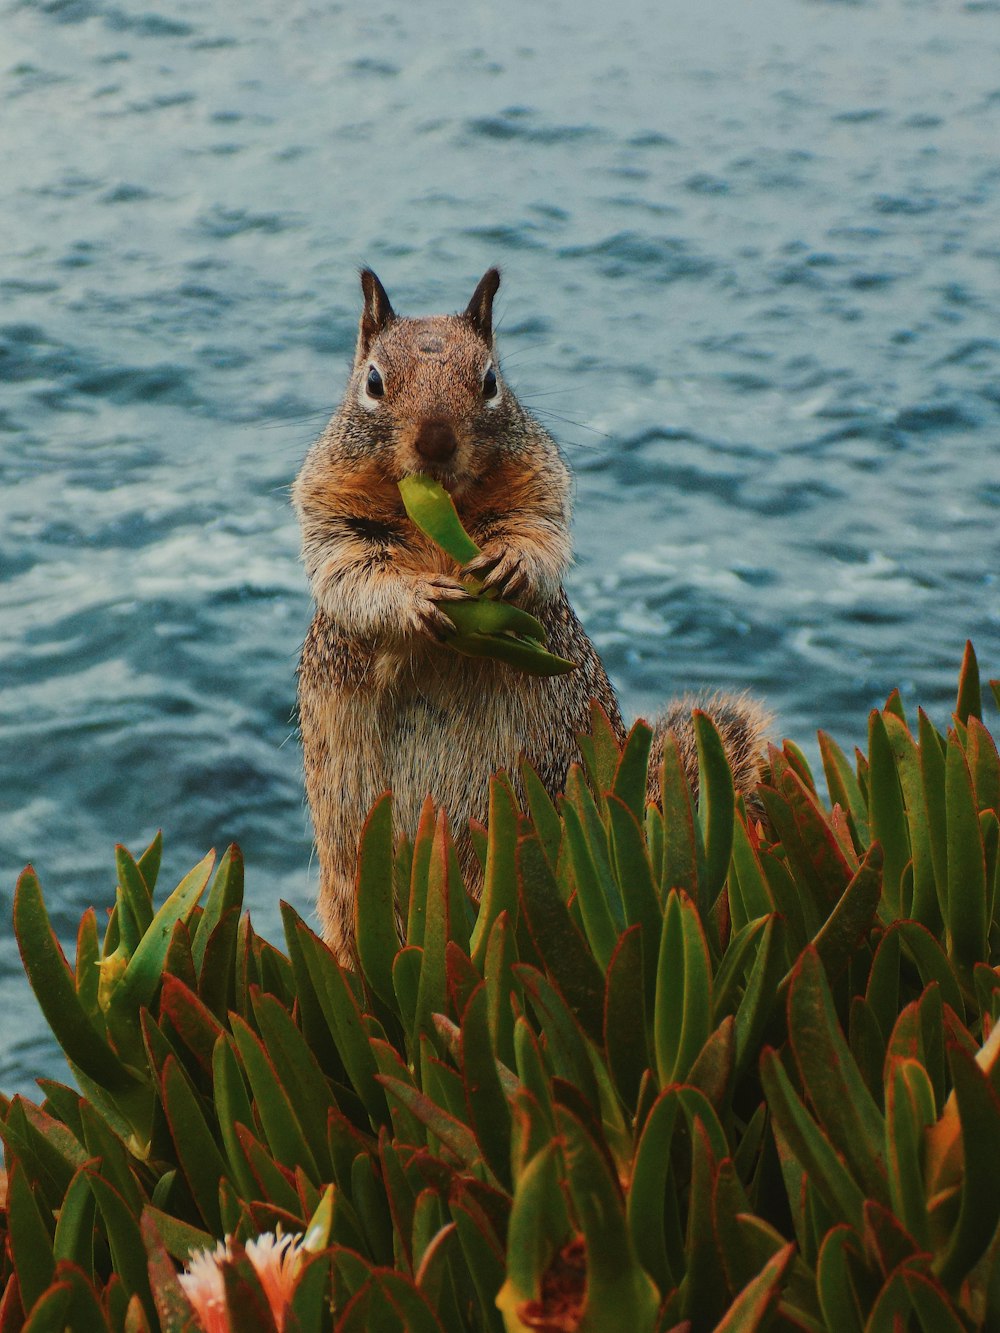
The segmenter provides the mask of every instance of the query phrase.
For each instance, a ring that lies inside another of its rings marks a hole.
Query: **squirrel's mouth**
[[[447,491],[454,496],[459,496],[464,492],[468,485],[470,478],[450,460],[448,463],[432,462],[420,459],[414,467],[406,469],[403,475],[410,475],[419,474],[428,476],[437,482]]]

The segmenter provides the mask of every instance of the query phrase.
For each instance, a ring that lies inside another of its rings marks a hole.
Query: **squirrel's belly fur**
[[[520,792],[519,762],[527,760],[550,792],[562,790],[570,764],[579,759],[576,735],[588,729],[590,699],[598,699],[621,736],[624,728],[615,695],[595,651],[563,594],[554,605],[536,609],[547,631],[550,650],[578,661],[578,669],[567,677],[529,677],[491,659],[469,659],[429,641],[417,643],[404,652],[382,649],[343,636],[320,611],[315,615],[300,662],[300,720],[307,790],[319,855],[321,882],[318,906],[327,940],[353,937],[353,894],[357,846],[366,813],[383,792],[391,789],[396,830],[413,837],[427,795],[448,814],[467,888],[478,893],[480,873],[467,830],[470,820],[486,822],[490,775],[505,769]]]
[[[364,302],[353,370],[340,408],[310,451],[294,484],[293,497],[303,534],[303,556],[318,607],[302,652],[299,674],[299,711],[307,790],[320,864],[319,910],[326,940],[345,963],[354,946],[354,884],[358,843],[367,813],[383,791],[392,790],[395,826],[412,837],[427,796],[447,811],[468,888],[477,894],[481,877],[468,832],[469,820],[486,821],[490,774],[504,768],[518,788],[522,758],[531,765],[552,797],[562,791],[570,764],[580,758],[577,735],[589,729],[591,699],[602,705],[620,739],[626,735],[616,698],[599,657],[567,600],[562,583],[570,558],[570,473],[555,441],[521,405],[498,371],[491,308],[500,278],[495,269],[485,275],[462,315],[400,320],[374,273],[362,272]],[[490,659],[463,657],[446,646],[451,626],[441,604],[467,596],[467,576],[477,578],[485,590],[529,609],[546,627],[549,651],[576,662],[576,671],[553,677],[531,677]],[[691,709],[703,706],[715,719],[732,764],[738,789],[750,795],[759,779],[768,714],[745,696],[679,700],[655,726],[649,797],[658,800],[658,763],[667,731],[676,736],[688,776],[698,778]],[[413,472],[429,472],[447,488],[480,554],[462,570],[405,517],[397,482]]]

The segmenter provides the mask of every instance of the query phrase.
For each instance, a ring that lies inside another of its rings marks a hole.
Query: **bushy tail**
[[[692,714],[697,709],[710,716],[721,737],[732,771],[737,792],[749,798],[764,778],[767,764],[766,746],[775,717],[762,703],[746,693],[735,695],[718,692],[708,695],[687,694],[671,702],[663,713],[653,721],[654,735],[651,749],[647,798],[658,803],[660,799],[660,773],[665,737],[669,732],[676,740],[687,775],[696,795],[698,787],[698,761]]]

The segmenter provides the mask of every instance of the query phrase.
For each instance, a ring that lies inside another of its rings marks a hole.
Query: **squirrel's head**
[[[459,314],[416,319],[397,316],[377,275],[366,267],[360,275],[364,300],[354,365],[345,406],[355,424],[354,441],[367,441],[394,480],[415,472],[428,472],[456,493],[487,470],[511,434],[512,419],[522,411],[501,377],[494,346],[492,307],[501,276],[495,267],[485,272],[465,310]]]

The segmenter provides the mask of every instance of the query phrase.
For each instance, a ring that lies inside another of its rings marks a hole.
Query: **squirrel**
[[[554,439],[522,406],[501,373],[494,340],[493,302],[501,280],[497,268],[487,270],[463,313],[425,318],[399,318],[376,274],[362,269],[363,306],[353,367],[342,403],[309,452],[293,486],[293,503],[301,525],[303,557],[316,608],[302,651],[298,677],[298,704],[306,783],[320,865],[319,912],[324,938],[342,963],[353,961],[356,855],[363,823],[376,798],[391,788],[396,830],[413,836],[426,796],[448,812],[466,886],[478,896],[482,877],[467,825],[487,818],[489,776],[504,768],[515,778],[522,757],[532,766],[553,798],[563,790],[570,764],[581,759],[576,735],[589,729],[591,699],[600,704],[622,742],[627,734],[614,689],[562,586],[570,561],[570,471]],[[550,677],[529,676],[495,660],[465,657],[445,646],[453,626],[440,604],[468,597],[467,576],[481,580],[483,589],[521,606],[542,621],[549,651],[577,663],[574,672]],[[658,799],[658,768],[666,730],[676,735],[689,777],[698,778],[691,710],[704,707],[721,731],[739,790],[749,793],[760,782],[768,714],[747,696],[684,697],[656,725],[650,769],[650,799]],[[411,473],[427,473],[445,486],[480,554],[462,569],[406,518],[397,483]]]

